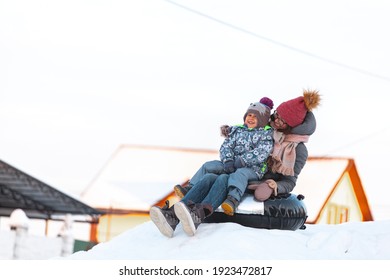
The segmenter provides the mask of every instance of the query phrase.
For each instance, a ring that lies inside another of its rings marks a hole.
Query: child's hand
[[[234,161],[234,166],[236,169],[241,168],[246,166],[246,164],[244,160],[243,160],[241,156],[237,156]]]
[[[230,132],[230,127],[227,125],[222,125],[220,128],[220,132],[221,136],[225,137],[226,138],[227,138]]]
[[[233,173],[235,170],[234,165],[234,161],[230,159],[226,161],[223,164],[224,171],[228,174]]]

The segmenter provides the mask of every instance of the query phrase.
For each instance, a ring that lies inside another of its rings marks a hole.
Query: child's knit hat
[[[257,117],[258,123],[257,128],[266,126],[269,122],[269,120],[273,106],[273,102],[270,98],[266,97],[263,97],[260,101],[260,102],[251,103],[247,110],[247,111],[244,116],[244,122],[248,113],[253,113]]]

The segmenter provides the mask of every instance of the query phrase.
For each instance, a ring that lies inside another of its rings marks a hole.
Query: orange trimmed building
[[[337,224],[350,221],[373,221],[373,216],[361,181],[354,160],[350,158],[312,157],[310,157],[302,171],[298,179],[294,192],[295,193],[303,194],[305,197],[304,201],[308,212],[307,224],[317,224],[321,223],[332,224]]]

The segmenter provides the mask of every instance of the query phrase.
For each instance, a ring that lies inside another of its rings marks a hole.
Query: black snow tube
[[[236,212],[233,216],[229,216],[220,211],[216,211],[204,221],[207,223],[216,223],[233,222],[245,226],[257,228],[272,229],[289,230],[306,229],[304,224],[307,218],[307,212],[305,204],[303,203],[304,195],[286,194],[284,195],[280,195],[270,198],[264,202],[264,214],[254,213],[256,214],[248,213],[244,213]],[[255,203],[261,203],[260,201]]]

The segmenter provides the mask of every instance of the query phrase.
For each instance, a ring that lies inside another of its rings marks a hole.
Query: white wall
[[[86,241],[89,241],[90,235],[90,224],[85,222],[73,222],[73,235],[75,239]],[[29,219],[29,233],[32,235],[41,236],[45,236],[46,221],[38,219]],[[48,232],[47,237],[56,237],[60,232],[62,226],[64,222],[62,221],[48,221]],[[0,217],[0,230],[9,230],[9,217]]]
[[[61,256],[62,244],[62,237],[49,237],[37,236],[29,234],[24,236],[22,242],[19,252],[19,259],[30,260],[43,260]],[[16,233],[15,231],[7,230],[0,230],[0,260],[7,260],[14,259],[14,249]]]

